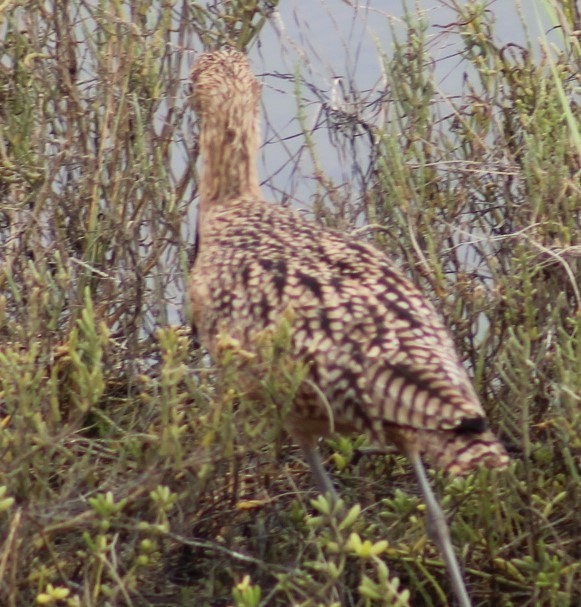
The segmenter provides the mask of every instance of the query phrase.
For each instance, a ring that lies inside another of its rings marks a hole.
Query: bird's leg
[[[453,549],[450,532],[443,512],[432,490],[419,454],[415,448],[408,448],[407,455],[413,468],[428,511],[427,524],[427,531],[439,550],[443,559],[451,579],[453,590],[460,607],[471,607],[472,604],[468,595],[460,567]]]
[[[322,495],[329,498],[333,503],[337,503],[338,499],[338,495],[333,486],[329,476],[324,468],[319,454],[315,445],[304,442],[301,445],[304,456],[310,468],[314,478],[317,489]]]

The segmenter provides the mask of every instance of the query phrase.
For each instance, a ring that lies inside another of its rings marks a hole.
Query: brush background
[[[393,6],[376,1],[364,5],[328,0],[266,2],[35,1],[3,3],[0,12],[0,602],[8,607],[33,605],[300,605],[446,605],[451,594],[443,565],[425,534],[422,505],[409,467],[400,455],[361,456],[362,437],[338,438],[325,444],[323,453],[350,515],[329,513],[323,502],[312,503],[312,482],[305,462],[281,429],[283,412],[270,402],[252,403],[238,390],[234,364],[217,387],[213,366],[189,335],[183,295],[196,211],[196,119],[187,103],[189,70],[198,51],[226,43],[246,48],[263,85],[264,141],[258,159],[265,198],[294,206],[324,224],[356,232],[394,257],[444,315],[494,428],[510,447],[515,463],[506,475],[481,473],[464,480],[434,476],[475,606],[566,606],[580,603],[579,480],[581,377],[581,223],[579,107],[579,11],[572,0],[512,3],[436,2]],[[267,392],[288,390],[299,369],[274,356],[263,377]]]

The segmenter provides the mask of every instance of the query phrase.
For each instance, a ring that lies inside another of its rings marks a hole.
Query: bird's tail
[[[495,469],[501,469],[506,468],[510,460],[505,448],[491,431],[487,430],[477,433],[456,433],[452,431],[430,431],[424,430],[418,432],[416,439],[419,449],[429,462],[435,467],[453,475],[464,475],[480,467]]]

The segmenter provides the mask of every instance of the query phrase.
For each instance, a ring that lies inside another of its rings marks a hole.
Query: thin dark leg
[[[453,549],[450,533],[445,516],[435,497],[426,474],[422,461],[417,451],[410,449],[407,454],[416,475],[428,512],[427,529],[430,536],[438,548],[446,566],[451,579],[453,590],[460,607],[468,607],[472,606],[456,556]]]
[[[317,489],[323,495],[328,497],[336,503],[338,500],[338,496],[326,471],[324,468],[316,447],[310,446],[303,444],[302,448],[305,458],[311,469]]]
[[[321,495],[325,496],[333,505],[337,505],[339,497],[333,486],[330,478],[323,465],[316,446],[303,443],[301,446],[303,451],[304,456],[310,468],[315,481],[316,486]],[[346,605],[345,600],[342,595],[342,591],[338,588],[333,588],[331,592],[331,598],[335,604]]]

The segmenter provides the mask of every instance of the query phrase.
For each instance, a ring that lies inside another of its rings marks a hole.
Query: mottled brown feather
[[[292,356],[309,364],[308,376],[297,396],[286,426],[300,444],[311,445],[330,430],[367,432],[378,444],[414,445],[438,467],[453,473],[463,473],[479,465],[498,468],[507,465],[508,457],[502,445],[486,427],[484,413],[467,374],[459,360],[449,334],[432,305],[384,254],[366,242],[308,221],[294,211],[262,200],[254,161],[258,145],[258,109],[260,88],[245,57],[237,51],[227,50],[203,55],[195,64],[192,74],[194,107],[201,120],[200,146],[204,164],[201,182],[198,233],[198,254],[191,271],[189,288],[193,317],[201,341],[217,359],[220,336],[227,335],[238,341],[244,350],[255,352],[257,334],[275,325],[290,311]],[[333,422],[326,412],[331,406]]]

